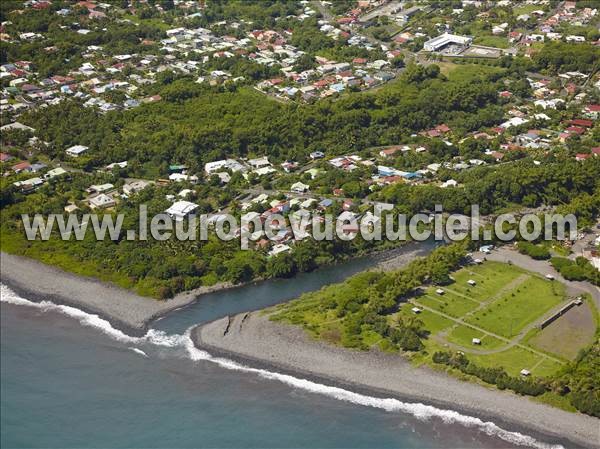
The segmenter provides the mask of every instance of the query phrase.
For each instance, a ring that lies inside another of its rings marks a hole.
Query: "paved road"
[[[359,17],[360,22],[367,22],[379,16],[387,16],[397,11],[401,11],[404,1],[391,1],[391,2],[378,7],[370,11]]]

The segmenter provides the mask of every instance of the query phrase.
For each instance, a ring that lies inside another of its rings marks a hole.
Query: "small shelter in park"
[[[481,345],[481,340],[478,338],[473,338],[472,340],[472,344],[475,345]]]
[[[471,286],[476,286],[476,281],[472,279],[470,279],[466,282]]]
[[[530,371],[526,369],[522,369],[520,372],[521,375],[525,377],[530,376]]]
[[[437,294],[440,295],[444,295],[445,291],[443,289],[439,288],[436,291]]]

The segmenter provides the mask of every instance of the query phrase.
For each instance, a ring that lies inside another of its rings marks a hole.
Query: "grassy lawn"
[[[477,330],[464,326],[458,326],[448,335],[447,340],[453,343],[458,344],[467,348],[479,349],[486,350],[499,348],[508,344],[508,343],[493,337],[487,335]],[[473,338],[479,338],[481,341],[481,345],[475,345],[471,342]]]
[[[444,295],[437,295],[434,290],[429,293],[421,297],[417,298],[417,302],[424,305],[456,318],[460,318],[477,306],[477,303],[463,297],[446,292]]]
[[[508,338],[516,336],[525,326],[539,318],[546,312],[563,301],[565,297],[565,289],[563,285],[557,282],[551,282],[533,275],[514,290],[507,292],[484,309],[477,312],[467,319],[469,323]]]
[[[486,262],[485,264],[477,266],[467,267],[453,274],[455,281],[448,289],[461,293],[474,299],[479,302],[486,301],[498,293],[501,289],[521,276],[525,271],[517,267],[497,262]],[[468,280],[474,280],[477,284],[473,286],[468,284]]]
[[[555,407],[561,409],[571,412],[577,412],[577,409],[571,404],[569,399],[565,396],[560,396],[559,394],[552,392],[547,392],[539,396],[531,398],[532,400],[550,405]]]
[[[483,64],[452,64],[453,68],[449,70],[447,74],[449,80],[459,81],[464,80],[470,80],[488,74],[505,72],[505,69],[498,67],[482,65]]]
[[[483,265],[467,267],[453,274],[454,282],[450,285],[442,287],[445,293],[441,295],[435,293],[438,287],[434,286],[428,288],[423,296],[416,298],[417,302],[456,318],[461,318],[484,302],[491,300],[504,288],[513,284],[518,285],[526,271],[510,265],[493,262],[489,262]],[[476,286],[468,284],[468,280],[475,280]]]
[[[542,366],[545,362],[538,365],[542,357],[524,349],[518,347],[514,347],[504,351],[488,355],[469,354],[467,357],[478,365],[485,367],[503,367],[509,375],[518,376],[523,368],[531,371],[532,375],[539,376],[549,375],[552,371],[550,366],[546,367]],[[554,370],[559,368],[560,364],[555,364]]]
[[[530,14],[534,11],[539,10],[544,10],[543,5],[528,4],[524,4],[524,5],[516,7],[512,10],[515,17],[523,14]]]
[[[504,48],[509,48],[509,43],[506,37],[502,36],[487,35],[483,36],[479,36],[474,39],[474,44],[484,46],[499,48],[506,49]]]
[[[415,301],[454,317],[461,317],[477,308],[483,303],[489,302],[485,307],[463,319],[468,323],[488,331],[509,338],[516,336],[525,327],[538,319],[565,299],[565,286],[557,282],[551,282],[535,274],[511,265],[488,261],[481,265],[466,267],[452,274],[454,281],[451,285],[442,287],[446,294],[440,295],[435,293],[436,287],[429,287],[423,296],[417,297]],[[528,369],[534,376],[545,377],[552,375],[562,366],[560,363],[534,353],[525,348],[515,347],[491,354],[468,353],[469,349],[484,351],[502,349],[507,343],[464,325],[457,325],[444,337],[447,341],[464,347],[469,359],[479,365],[487,367],[503,367],[510,375],[518,376],[522,369]],[[453,321],[430,312],[424,311],[420,317],[429,331],[434,335],[455,325]],[[430,353],[440,349],[444,345],[430,339],[426,343],[427,349]],[[533,329],[522,343],[527,345],[529,341],[535,338],[539,331]],[[556,352],[543,348],[532,347],[550,355]],[[481,346],[471,344],[473,338],[479,338],[482,342]],[[474,280],[476,285],[472,286],[468,284],[468,280]],[[573,338],[565,338],[565,342],[573,341]]]
[[[503,367],[511,376],[518,376],[522,369],[528,369],[535,376],[544,377],[551,376],[563,365],[546,357],[557,353],[532,344],[539,331],[532,329],[521,343],[539,351],[535,353],[523,347],[515,346],[505,350],[507,343],[468,326],[459,324],[448,317],[462,318],[469,323],[486,331],[510,338],[515,336],[529,324],[537,320],[565,299],[565,288],[563,284],[549,281],[536,274],[508,264],[488,261],[481,265],[470,265],[452,273],[453,283],[443,287],[444,295],[437,295],[435,286],[428,286],[422,294],[414,297],[412,301],[432,309],[423,311],[417,316],[431,337],[422,339],[426,351],[410,355],[413,362],[431,364],[431,354],[439,350],[449,350],[443,339],[462,347],[470,360],[483,367]],[[308,293],[299,300],[275,307],[277,318],[304,327],[312,336],[334,344],[346,345],[348,337],[344,324],[345,318],[340,318],[336,309],[327,310],[322,308],[323,295]],[[363,326],[359,341],[366,347],[378,347],[385,351],[396,349],[388,340],[367,326]],[[403,303],[397,311],[386,316],[389,325],[393,326],[397,321],[415,317],[411,303]],[[342,295],[343,287],[330,287],[323,288],[332,299]],[[499,350],[491,354],[479,354],[471,351]],[[472,338],[480,338],[481,346],[472,344]],[[442,340],[433,337],[446,330],[448,334],[442,334]],[[474,280],[476,285],[470,286],[468,280]],[[563,339],[572,342],[572,337]],[[447,317],[436,312],[444,313]]]
[[[130,14],[124,14],[121,18],[130,20],[135,23],[140,24],[144,24],[153,26],[163,31],[165,31],[169,29],[174,28],[174,25],[170,25],[159,19],[150,18],[146,19],[142,19],[137,16]]]
[[[435,334],[454,325],[453,321],[432,312],[424,310],[417,316],[424,324],[424,326],[431,334]],[[406,317],[406,318],[414,316],[414,312],[410,311],[412,305],[408,304],[404,304],[398,313],[394,314],[393,317]]]
[[[538,366],[533,369],[532,373],[537,376],[542,377],[546,377],[550,376],[555,373],[557,370],[563,366],[561,364],[549,359],[544,359]]]

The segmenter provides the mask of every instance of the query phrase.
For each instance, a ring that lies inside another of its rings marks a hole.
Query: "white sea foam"
[[[77,319],[82,325],[96,328],[118,341],[133,344],[149,343],[158,346],[174,348],[179,347],[185,349],[190,359],[194,361],[206,361],[214,363],[225,369],[254,374],[266,379],[278,381],[287,385],[313,393],[328,396],[342,401],[392,412],[408,413],[420,420],[437,418],[448,424],[460,424],[469,428],[475,428],[489,436],[497,437],[512,444],[533,447],[539,449],[560,449],[564,446],[545,443],[530,436],[506,430],[493,423],[489,422],[451,410],[443,409],[420,403],[411,403],[392,398],[378,398],[357,393],[341,388],[321,384],[289,375],[246,366],[225,358],[214,357],[206,351],[200,350],[194,346],[189,330],[183,335],[174,334],[170,335],[162,331],[151,329],[144,337],[131,337],[112,327],[109,322],[96,315],[87,313],[73,307],[58,305],[48,301],[36,302],[30,301],[19,296],[4,284],[0,284],[0,297],[2,302],[24,306],[34,307],[44,311],[55,311]],[[130,346],[131,351],[147,356],[146,352]]]
[[[144,357],[148,358],[148,356],[145,352],[138,348],[134,347],[127,348],[134,352],[138,354],[143,356]]]
[[[439,418],[445,423],[450,424],[457,423],[470,428],[476,428],[490,436],[498,437],[513,444],[532,447],[540,449],[560,449],[564,446],[544,443],[530,436],[506,430],[491,422],[486,422],[478,418],[462,414],[452,410],[442,409],[420,403],[411,403],[392,398],[378,398],[356,393],[340,388],[321,384],[289,375],[245,366],[231,360],[211,356],[208,352],[197,349],[194,345],[188,330],[186,334],[185,345],[191,359],[197,361],[202,360],[211,361],[226,369],[251,373],[270,380],[275,380],[294,387],[317,394],[325,395],[343,401],[359,405],[382,409],[389,412],[401,412],[410,414],[421,420],[426,420],[432,418]]]
[[[48,301],[34,302],[21,297],[4,284],[0,284],[0,293],[1,301],[12,304],[33,307],[45,311],[54,311],[71,317],[79,321],[82,325],[96,328],[111,337],[119,341],[126,343],[134,343],[138,341],[138,338],[129,336],[117,329],[113,328],[107,320],[103,319],[97,315],[88,313],[74,307],[63,305],[58,305]]]

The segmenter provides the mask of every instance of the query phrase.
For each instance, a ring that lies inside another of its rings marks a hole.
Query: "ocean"
[[[552,447],[542,441],[456,412],[389,398],[378,398],[278,373],[246,367],[193,348],[187,333],[190,326],[226,315],[277,303],[364,269],[372,262],[361,259],[284,281],[270,281],[238,289],[210,294],[197,303],[159,320],[144,337],[131,337],[111,327],[107,321],[73,308],[46,303],[33,303],[2,286],[0,355],[1,359],[0,444],[1,448],[123,448],[127,447],[174,448],[460,448]]]

